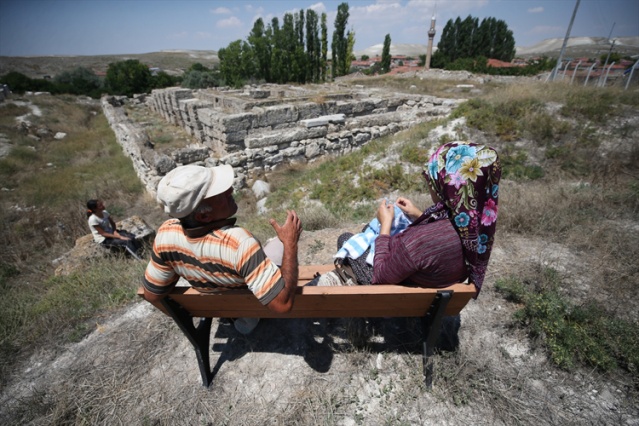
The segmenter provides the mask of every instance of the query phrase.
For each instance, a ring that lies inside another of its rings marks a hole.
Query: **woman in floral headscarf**
[[[487,146],[459,141],[445,144],[437,149],[431,157],[424,172],[434,204],[423,212],[407,199],[400,196],[395,203],[414,222],[403,232],[390,237],[390,229],[394,215],[393,205],[383,201],[378,210],[377,217],[381,225],[380,234],[375,241],[376,247],[373,268],[373,283],[406,283],[427,287],[442,287],[467,279],[476,286],[478,296],[483,282],[494,239],[498,209],[498,186],[501,174],[501,168],[496,150]]]

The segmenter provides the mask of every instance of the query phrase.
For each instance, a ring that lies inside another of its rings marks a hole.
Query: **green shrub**
[[[405,162],[422,166],[429,160],[428,154],[429,150],[425,148],[413,143],[414,144],[405,144],[402,148],[400,156],[400,159]]]
[[[500,159],[502,166],[502,173],[504,177],[513,179],[526,180],[534,180],[542,178],[544,175],[544,171],[542,167],[538,165],[533,165],[527,164],[528,155],[524,151],[512,148],[509,146],[500,151]]]
[[[523,305],[515,314],[514,318],[519,325],[528,329],[532,337],[539,339],[555,364],[564,369],[571,369],[581,364],[605,371],[617,368],[622,368],[636,375],[639,371],[639,324],[620,319],[602,309],[596,302],[592,301],[580,306],[576,306],[568,302],[559,290],[561,279],[558,273],[552,269],[545,269],[540,271],[539,275],[531,279],[510,278],[498,280],[495,287],[506,299]]]
[[[567,95],[564,106],[560,110],[561,114],[567,117],[578,117],[598,123],[602,123],[611,115],[617,113],[619,98],[615,91],[601,88],[597,89],[570,90]]]

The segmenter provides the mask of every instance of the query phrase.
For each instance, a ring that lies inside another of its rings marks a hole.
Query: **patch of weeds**
[[[597,128],[589,124],[585,124],[583,127],[578,130],[577,137],[577,142],[579,146],[594,148],[598,147],[599,143],[599,138],[597,134]]]
[[[313,243],[309,248],[309,252],[312,256],[313,255],[319,252],[325,247],[325,243],[321,240],[315,239]]]
[[[40,155],[35,150],[28,146],[15,146],[10,152],[10,157],[20,164],[25,166],[31,164],[36,161],[40,159]]]
[[[174,139],[172,135],[166,134],[159,134],[159,135],[152,137],[150,135],[149,139],[155,144],[160,145],[165,145],[169,144],[174,141],[172,140]]]
[[[7,280],[9,278],[17,276],[20,272],[18,268],[13,265],[8,263],[0,262],[0,289],[6,289],[8,285]]]
[[[408,162],[412,164],[423,165],[429,160],[428,154],[429,150],[416,144],[407,144],[402,147],[400,155],[400,159],[405,162]]]
[[[3,186],[6,187],[10,186],[10,178],[18,172],[22,170],[22,166],[19,162],[9,156],[4,158],[0,159],[0,176],[2,176]]]
[[[560,291],[561,278],[555,270],[549,268],[541,270],[537,277],[525,279],[513,277],[496,281],[496,288],[506,299],[523,305],[513,316],[519,325],[527,328],[532,336],[538,339],[549,353],[551,359],[557,366],[569,370],[580,364],[595,368],[602,371],[607,371],[617,368],[622,368],[636,375],[639,371],[639,324],[616,318],[602,308],[595,302],[589,302],[578,307],[567,301]]]
[[[442,145],[453,141],[455,139],[449,134],[442,134],[438,139],[439,144]]]
[[[303,222],[305,230],[311,231],[334,227],[338,227],[341,223],[341,222],[337,215],[329,211],[322,206],[311,206],[302,208],[298,213]]]
[[[378,189],[377,193],[380,195],[397,190],[403,192],[416,191],[419,189],[424,187],[424,182],[418,177],[412,174],[406,174],[401,164],[395,164],[384,168],[372,171],[365,179],[370,182],[373,187]]]
[[[534,112],[524,121],[524,129],[529,138],[538,143],[543,144],[559,140],[565,135],[569,133],[571,129],[570,123],[557,119],[546,112]]]
[[[0,126],[4,126],[9,127],[15,126],[16,122],[15,117],[23,116],[31,112],[31,110],[28,106],[22,105],[18,105],[14,103],[4,103],[0,105]]]
[[[593,168],[593,162],[596,158],[596,149],[599,143],[595,133],[592,127],[587,126],[579,132],[575,141],[563,144],[549,145],[545,152],[545,158],[555,161],[558,166],[564,171],[576,176],[586,176],[592,174]],[[601,163],[598,168],[601,169]]]
[[[619,98],[615,91],[604,89],[579,89],[568,92],[565,102],[560,111],[561,114],[567,117],[573,117],[578,116],[597,123],[603,123],[611,115],[616,114],[618,107],[617,103]]]
[[[537,165],[531,165],[527,164],[528,155],[525,152],[508,147],[500,152],[500,160],[502,164],[503,176],[511,179],[528,180],[536,180],[542,178],[544,175],[544,171],[542,167]]]

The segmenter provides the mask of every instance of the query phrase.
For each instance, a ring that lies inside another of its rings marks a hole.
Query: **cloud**
[[[211,10],[211,13],[216,14],[231,14],[231,10],[227,8],[223,7],[219,7]]]
[[[246,12],[255,14],[256,15],[262,15],[264,12],[264,8],[260,6],[261,7],[256,7],[252,5],[246,5],[245,8],[244,8]]]
[[[527,11],[529,13],[542,13],[544,10],[544,8],[540,6],[540,7],[529,8]]]
[[[388,1],[384,2],[380,2],[373,4],[361,7],[354,7],[357,9],[369,14],[377,14],[388,13],[394,11],[401,11],[402,7],[400,3],[395,1]]]
[[[559,26],[535,26],[527,33],[532,34],[552,34],[563,31],[564,29],[563,27]]]
[[[221,20],[216,23],[217,28],[238,28],[242,26],[242,23],[237,17],[233,16],[226,19]]]
[[[314,11],[319,15],[326,12],[326,6],[321,2],[310,5],[308,8]]]

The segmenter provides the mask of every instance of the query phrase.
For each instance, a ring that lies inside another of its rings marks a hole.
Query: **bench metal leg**
[[[426,388],[431,390],[432,386],[433,364],[431,357],[436,346],[441,330],[442,320],[448,304],[452,296],[453,291],[439,291],[426,316],[422,318],[424,335],[423,340],[423,371]]]
[[[166,309],[193,346],[195,350],[202,379],[203,385],[208,388],[213,379],[213,375],[210,366],[209,347],[212,318],[200,318],[197,328],[193,324],[193,317],[178,303],[168,297],[160,301]]]

